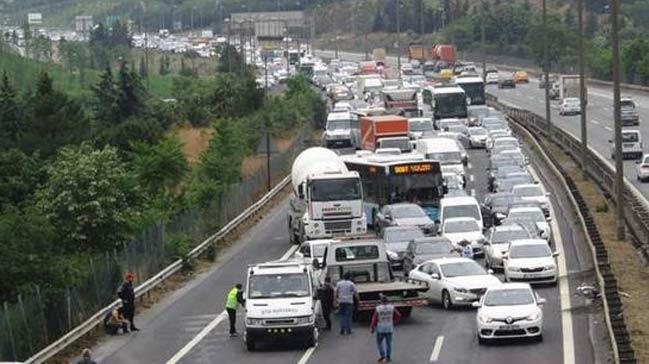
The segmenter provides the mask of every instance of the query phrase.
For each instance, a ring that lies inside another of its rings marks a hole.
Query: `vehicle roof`
[[[521,230],[525,230],[525,228],[519,224],[518,223],[510,222],[510,223],[498,225],[492,227],[494,231],[508,231]]]
[[[440,200],[440,204],[449,205],[451,206],[456,205],[477,204],[477,200],[474,197],[470,196],[456,196],[454,197],[445,197]]]
[[[329,113],[327,117],[327,121],[343,120],[347,120],[352,119],[352,115],[351,113],[347,111],[342,111],[344,112],[333,112]],[[338,105],[335,106],[338,107]]]
[[[249,270],[250,274],[267,274],[290,273],[302,273],[307,271],[308,266],[302,263],[289,261],[276,261],[274,262],[269,262],[258,264],[249,265]]]
[[[392,207],[390,208],[398,207],[411,206],[415,206],[421,208],[419,205],[413,203],[407,202],[400,202],[398,203],[391,204],[384,206],[387,207]]]
[[[455,149],[459,150],[459,149],[455,140],[450,138],[440,137],[436,137],[432,138],[422,138],[417,141],[417,146],[421,145],[422,147],[426,146],[430,150]]]
[[[479,76],[475,75],[471,74],[473,75],[464,75],[460,77],[456,77],[455,79],[455,83],[457,84],[468,83],[473,83],[480,82],[480,83],[484,82],[482,78]]]
[[[457,217],[453,218],[447,218],[444,220],[444,224],[448,223],[449,222],[467,222],[471,221],[472,222],[476,222],[476,219],[472,217]]]
[[[438,86],[434,87],[432,91],[433,91],[434,94],[446,94],[461,93],[465,93],[465,91],[458,85],[447,85],[445,86]]]
[[[334,239],[317,239],[313,240],[309,240],[302,243],[301,245],[312,245],[329,244],[337,242],[341,241],[340,240]]]
[[[462,262],[473,262],[477,264],[473,259],[462,257],[442,257],[444,258],[439,258],[430,260],[424,263],[436,263],[440,265]]]
[[[432,122],[432,118],[426,117],[416,117],[414,118],[409,118],[408,120],[409,122],[420,121],[425,121]]]
[[[529,183],[527,184],[519,184],[514,186],[513,189],[521,188],[532,187],[536,187],[542,189],[544,188],[539,184],[533,183]]]
[[[436,236],[432,237],[426,237],[416,238],[413,240],[415,244],[426,243],[437,243],[441,242],[452,243],[451,240],[446,237],[442,236]]]
[[[541,211],[543,210],[539,207],[533,206],[527,206],[523,207],[515,207],[511,208],[509,212],[510,214],[513,212],[518,212],[537,211]]]
[[[508,282],[504,283],[500,284],[502,285],[488,287],[486,291],[498,291],[514,289],[527,289],[532,290],[531,286],[529,283],[519,282]]]
[[[421,229],[419,227],[415,226],[390,226],[383,228],[383,230],[384,233],[388,231],[400,231],[398,230],[405,231],[409,230],[412,231],[421,231]]]
[[[510,246],[531,245],[541,245],[548,246],[548,242],[544,239],[537,238],[534,238],[530,239],[519,239],[510,241]]]

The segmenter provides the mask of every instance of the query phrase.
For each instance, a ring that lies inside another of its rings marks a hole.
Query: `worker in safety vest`
[[[380,299],[381,303],[376,308],[372,316],[371,323],[371,331],[372,333],[376,332],[376,340],[379,356],[378,362],[391,362],[391,349],[392,337],[394,329],[394,325],[401,319],[401,315],[397,309],[393,305],[389,304],[386,296],[381,295]]]
[[[230,336],[233,337],[238,336],[235,326],[236,322],[236,311],[239,304],[243,306],[245,305],[245,301],[243,298],[243,292],[241,284],[236,284],[236,286],[229,291],[226,298],[226,310],[228,314],[230,326]]]

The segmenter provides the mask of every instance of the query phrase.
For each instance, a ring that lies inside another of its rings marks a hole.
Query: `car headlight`
[[[515,272],[520,272],[522,268],[513,266],[509,266],[508,265],[507,270]]]
[[[399,257],[397,253],[390,250],[386,250],[386,252],[389,258],[395,260],[399,259]]]
[[[492,318],[485,314],[479,314],[478,317],[479,321],[483,323],[490,323],[494,320]]]
[[[259,326],[263,325],[264,321],[263,319],[249,318],[247,318],[246,321],[247,325],[254,326]]]
[[[541,315],[541,311],[538,311],[533,314],[532,314],[527,317],[526,318],[527,321],[535,321],[539,319]]]
[[[454,287],[453,290],[460,293],[468,293],[469,291],[467,289],[460,287]]]
[[[543,266],[544,270],[552,270],[556,269],[555,266],[556,265],[551,264],[547,264],[549,265],[545,265],[544,268]]]

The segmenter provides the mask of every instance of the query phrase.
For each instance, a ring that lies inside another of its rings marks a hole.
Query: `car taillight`
[[[642,166],[641,164],[641,169],[649,169],[649,165],[645,164],[643,164]]]

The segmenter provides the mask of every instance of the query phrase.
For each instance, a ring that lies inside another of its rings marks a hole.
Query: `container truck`
[[[386,138],[390,138],[391,141],[398,137],[405,138],[409,142],[409,136],[408,119],[404,117],[395,115],[387,115],[383,116],[374,116],[362,117],[360,121],[361,145],[363,150],[377,151],[375,150],[381,148],[381,139]]]
[[[449,64],[453,64],[457,61],[456,50],[454,45],[444,44],[437,44],[432,47],[431,52],[431,58],[434,60],[442,61]]]
[[[418,105],[417,92],[415,89],[384,89],[381,92],[382,99],[384,104],[384,107],[389,113],[396,114],[407,117],[419,117],[421,116]]]
[[[320,147],[314,147],[301,152],[293,163],[291,176],[292,180],[293,193],[290,199],[288,217],[289,236],[293,243],[298,244],[306,240],[329,238],[335,236],[354,236],[365,233],[367,228],[366,218],[363,209],[363,198],[361,181],[358,173],[349,171],[344,163],[336,153],[328,149]]]

